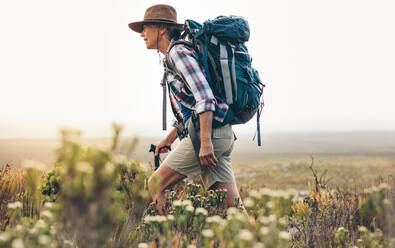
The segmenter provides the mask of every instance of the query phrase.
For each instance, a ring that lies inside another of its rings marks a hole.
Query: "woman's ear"
[[[161,24],[159,27],[159,34],[162,36],[166,34],[167,32],[167,26],[165,24]]]

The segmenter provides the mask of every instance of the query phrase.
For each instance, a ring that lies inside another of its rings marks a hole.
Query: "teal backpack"
[[[228,122],[221,123],[224,125],[229,123],[233,125],[246,123],[257,113],[257,128],[258,146],[261,146],[260,124],[260,116],[262,112],[263,105],[263,89],[265,86],[262,82],[257,71],[251,65],[252,60],[244,43],[249,39],[250,31],[247,21],[241,17],[231,16],[219,16],[213,20],[209,20],[201,24],[192,20],[186,20],[183,31],[179,40],[173,42],[169,50],[175,45],[180,44],[191,47],[197,52],[199,62],[205,67],[205,75],[215,97],[224,101],[229,105],[232,116]],[[169,65],[167,55],[165,61],[165,71],[171,73],[175,73],[175,70]]]

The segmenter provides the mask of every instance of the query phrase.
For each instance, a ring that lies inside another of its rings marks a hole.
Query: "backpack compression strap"
[[[264,104],[262,100],[260,103],[260,106],[258,107],[257,116],[257,129],[253,139],[254,141],[256,136],[257,136],[257,140],[258,146],[261,146],[261,136],[260,121],[260,117],[262,113],[262,111]]]
[[[218,41],[218,40],[213,34],[209,42],[217,46],[219,45],[219,52],[221,69],[223,82],[224,85],[226,102],[229,105],[234,103],[234,97],[237,102],[237,86],[236,82],[235,61],[234,52],[235,48],[233,44],[228,43],[232,50],[231,58],[232,62],[232,71],[229,70],[229,57],[227,49],[227,46]],[[207,55],[210,59],[211,54],[208,50],[208,44],[206,44]],[[235,93],[233,97],[232,85]]]

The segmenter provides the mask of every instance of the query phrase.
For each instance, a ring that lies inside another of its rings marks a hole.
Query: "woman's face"
[[[146,44],[147,49],[157,49],[157,45],[159,32],[159,28],[156,26],[151,24],[147,24],[143,26],[143,31],[141,32],[141,36],[144,40]]]

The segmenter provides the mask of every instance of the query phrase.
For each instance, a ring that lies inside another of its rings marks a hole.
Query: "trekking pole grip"
[[[155,154],[156,147],[153,143],[152,145],[151,143],[149,152],[153,152],[154,154],[154,158],[155,168],[153,169],[157,170],[159,168],[160,164],[160,151],[165,148],[166,148],[170,151],[171,151],[171,147],[170,146],[166,146],[159,148],[158,154],[156,157]]]

